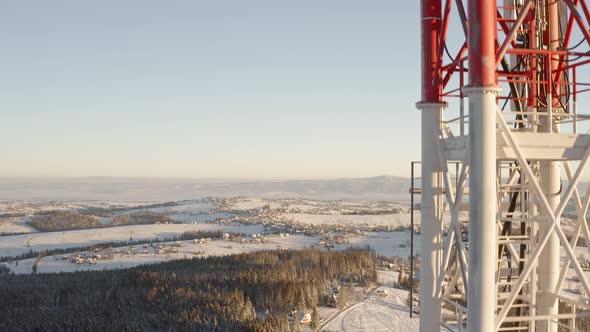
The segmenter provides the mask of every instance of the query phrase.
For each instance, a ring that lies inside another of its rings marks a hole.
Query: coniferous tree
[[[300,323],[298,312],[293,315],[293,317],[291,331],[292,332],[301,332],[302,330],[301,321]]]
[[[309,249],[300,251],[277,251],[173,261],[128,269],[58,274],[44,274],[20,276],[1,274],[0,282],[0,331],[8,331],[17,329],[38,330],[194,330],[287,331],[291,328],[286,314],[294,308],[317,310],[317,298],[326,296],[330,284],[341,283],[345,294],[351,279],[361,286],[376,282],[369,271],[376,269],[373,253],[365,250],[322,252]],[[255,312],[266,312],[265,317],[257,317]]]
[[[317,329],[315,328],[319,327],[320,321],[319,312],[318,314],[317,306],[314,306],[311,317],[311,321],[310,326],[312,329]]]

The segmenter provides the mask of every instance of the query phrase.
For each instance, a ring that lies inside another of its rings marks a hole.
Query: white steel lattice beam
[[[448,162],[444,155],[441,143],[442,135],[439,135],[439,139],[437,142],[437,153],[442,170],[445,188],[445,192],[451,215],[450,232],[443,253],[443,259],[441,267],[441,271],[445,271],[448,267],[452,247],[455,246],[458,257],[460,271],[465,283],[467,282],[467,265],[464,251],[465,247],[461,237],[459,221],[459,210],[465,188],[468,166],[467,160],[469,151],[466,149],[462,162],[460,178],[456,184],[457,190],[455,194],[450,177],[448,167]],[[442,289],[442,285],[444,281],[445,273],[441,273],[437,281],[437,294],[441,295]]]
[[[507,193],[503,193],[498,189],[498,213],[500,216],[503,209],[503,205],[508,203],[511,198],[511,195]],[[502,243],[502,245],[506,247],[510,253],[510,259],[515,261],[516,264],[518,264],[518,254],[512,243]],[[520,171],[517,169],[513,169],[505,185],[514,185],[518,179],[518,175],[520,175]],[[497,223],[498,231],[499,235],[503,227],[501,218],[498,218]],[[502,173],[498,172],[497,180],[497,184],[499,189],[501,185],[501,174]]]
[[[548,227],[543,237],[533,252],[511,293],[496,318],[496,329],[500,328],[510,309],[533,269],[542,251],[552,234],[556,232],[562,244],[573,263],[577,273],[581,275],[582,283],[587,294],[590,294],[590,288],[581,268],[575,254],[570,246],[564,233],[557,221],[563,212],[567,203],[571,197],[590,158],[590,147],[587,148],[584,156],[565,194],[563,199],[555,211],[551,207],[548,202],[525,157],[520,149],[499,109],[497,109],[497,122],[500,127],[500,131],[516,154],[522,171],[529,177],[529,181],[533,188],[534,195],[547,216]]]
[[[587,221],[586,214],[590,206],[590,186],[586,194],[584,203],[582,203],[581,199],[578,192],[577,187],[575,192],[576,196],[574,196],[578,215],[579,221],[578,219],[578,223],[581,227],[581,230],[583,230],[586,241],[588,241],[587,249],[590,256],[590,231],[588,227]],[[564,161],[564,167],[566,171],[566,175],[568,176],[568,180],[571,181],[571,167],[568,161]]]
[[[575,203],[578,216],[577,221],[570,244],[574,248],[577,244],[578,240],[585,225],[587,230],[587,223],[585,214],[588,208],[588,204],[590,203],[590,187],[589,185],[583,204],[582,202],[577,187],[574,191],[573,198]],[[554,291],[554,294],[559,294],[559,292],[562,287],[568,269],[570,264],[570,258],[569,256],[565,258],[565,261],[561,268],[559,278]],[[568,180],[571,181],[572,177],[571,167],[569,162],[565,161],[564,166]],[[590,242],[590,239],[585,235],[587,243]],[[590,247],[588,247],[589,252],[590,254]]]

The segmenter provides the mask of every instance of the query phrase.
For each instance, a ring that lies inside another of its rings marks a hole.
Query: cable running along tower
[[[422,144],[420,310],[420,332],[440,331],[442,325],[454,331],[486,332],[491,331],[578,331],[576,320],[590,315],[590,285],[578,259],[577,244],[590,241],[586,215],[590,201],[590,192],[578,184],[590,157],[589,115],[578,113],[578,104],[590,89],[590,6],[585,0],[421,0],[422,95],[417,107],[421,112]],[[576,207],[577,217],[564,229],[562,218],[567,205]],[[449,174],[449,163],[460,163],[460,174]],[[567,289],[574,283],[579,290],[577,295]]]

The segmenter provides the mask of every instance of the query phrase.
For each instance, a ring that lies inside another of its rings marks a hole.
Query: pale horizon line
[[[330,180],[345,180],[366,179],[382,177],[405,178],[409,178],[408,176],[404,176],[392,174],[377,174],[379,175],[361,176],[315,177],[202,177],[180,176],[142,176],[108,175],[104,176],[100,175],[76,176],[54,175],[20,175],[14,176],[4,175],[0,175],[0,180],[33,180],[37,179],[50,180],[70,180],[93,179],[115,179],[158,180],[182,180],[205,181],[307,181]]]

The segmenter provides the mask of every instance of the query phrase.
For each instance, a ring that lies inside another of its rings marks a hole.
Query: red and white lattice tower
[[[417,106],[421,112],[422,139],[421,256],[420,332],[440,331],[441,325],[455,331],[557,331],[559,326],[567,331],[578,331],[576,319],[590,316],[590,285],[575,251],[581,240],[590,243],[590,235],[586,215],[590,201],[590,190],[579,190],[580,181],[590,157],[590,135],[583,129],[590,116],[583,113],[585,92],[590,91],[590,8],[585,0],[421,0],[422,96]],[[568,203],[577,209],[565,230],[562,221]],[[451,177],[447,164],[460,163],[460,173]],[[574,286],[578,292],[567,291]]]

